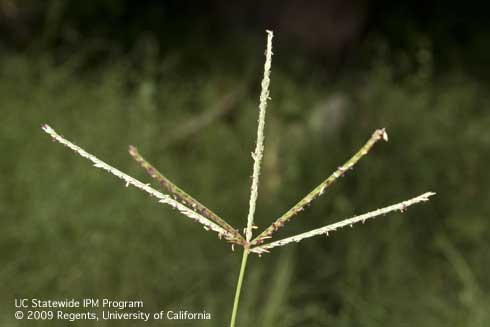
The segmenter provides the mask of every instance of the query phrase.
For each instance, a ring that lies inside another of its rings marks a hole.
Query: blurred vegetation
[[[170,179],[238,227],[245,226],[256,123],[263,40],[261,34],[208,48],[202,48],[202,40],[170,46],[154,35],[146,34],[131,49],[113,52],[116,47],[93,46],[95,38],[76,51],[53,32],[59,43],[36,48],[33,44],[42,40],[42,36],[33,36],[28,48],[8,46],[0,56],[0,101],[2,109],[0,136],[0,217],[2,221],[0,236],[0,325],[18,326],[35,325],[12,320],[14,297],[37,297],[46,299],[96,297],[143,300],[147,311],[173,310],[210,311],[214,317],[208,326],[224,326],[228,321],[240,257],[227,246],[186,219],[103,172],[51,141],[40,129],[41,123],[48,123],[67,138],[116,167],[140,179],[150,181],[127,154],[127,145],[132,144]],[[411,31],[415,38],[402,47],[392,44],[388,33],[374,32],[356,49],[360,55],[332,77],[326,75],[332,68],[288,54],[285,44],[277,42],[272,75],[271,102],[266,124],[266,147],[256,223],[265,228],[362,145],[375,128],[386,127],[391,141],[380,145],[349,174],[333,186],[278,238],[318,226],[393,203],[430,190],[439,194],[427,204],[355,228],[283,248],[249,262],[239,317],[240,326],[488,326],[490,319],[489,193],[490,127],[490,86],[484,74],[488,67],[455,58],[443,61],[438,55],[443,51],[430,35]],[[215,109],[224,113],[189,133],[184,128]],[[476,40],[472,57],[484,57],[486,52]],[[99,322],[97,326],[133,326],[130,322]],[[101,1],[126,8],[121,1]],[[139,19],[130,23],[139,34]],[[63,322],[49,322],[49,326],[65,326]],[[95,25],[94,33],[105,31]],[[84,12],[73,8],[72,15]]]

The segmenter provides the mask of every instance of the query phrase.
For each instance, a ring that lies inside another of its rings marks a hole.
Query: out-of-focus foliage
[[[48,55],[35,58],[20,55],[1,58],[0,99],[2,105],[0,211],[2,226],[0,246],[3,265],[0,271],[1,322],[13,324],[11,316],[13,297],[98,297],[143,299],[148,312],[166,309],[206,310],[214,315],[210,326],[224,325],[228,318],[239,257],[213,235],[201,232],[201,228],[88,164],[65,149],[51,143],[38,127],[45,121],[83,147],[132,175],[148,180],[127,155],[127,144],[133,144],[170,178],[238,226],[244,225],[256,118],[258,76],[229,74],[220,70],[183,77],[169,60],[145,59],[147,68],[136,71],[122,60],[95,71],[79,71],[83,57],[55,65]],[[302,231],[431,190],[439,193],[429,204],[321,239],[315,239],[252,260],[245,283],[243,308],[240,315],[244,325],[283,326],[359,325],[484,326],[489,322],[488,235],[490,228],[486,214],[490,209],[487,188],[490,178],[487,171],[490,117],[485,113],[489,105],[488,86],[463,73],[450,73],[438,78],[433,77],[430,52],[419,51],[409,59],[410,73],[398,74],[400,68],[383,59],[352,78],[328,85],[314,80],[300,82],[279,69],[273,72],[271,105],[267,122],[266,151],[257,222],[263,228],[354,152],[376,127],[387,127],[391,142],[382,144],[289,227],[289,233]],[[228,114],[179,143],[161,146],[186,121],[214,107],[239,85],[253,85]]]

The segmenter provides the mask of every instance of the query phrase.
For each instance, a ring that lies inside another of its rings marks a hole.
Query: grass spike
[[[386,207],[357,216],[313,230],[300,234],[263,245],[251,248],[250,251],[259,254],[266,252],[273,248],[286,245],[294,242],[298,243],[304,239],[320,235],[328,235],[329,233],[346,226],[353,226],[353,224],[360,222],[364,223],[365,221],[390,212],[397,211],[404,212],[408,207],[417,203],[429,201],[430,196],[437,194],[433,192],[428,192],[411,199]]]
[[[259,113],[256,146],[255,150],[252,154],[254,162],[253,168],[252,183],[250,195],[249,208],[247,219],[247,226],[245,229],[245,236],[246,242],[244,246],[240,271],[237,283],[231,318],[230,326],[235,327],[236,320],[239,301],[243,279],[247,262],[247,258],[249,254],[250,242],[252,238],[254,223],[255,208],[258,195],[258,187],[261,164],[264,148],[264,136],[265,118],[267,103],[269,96],[270,77],[272,60],[272,46],[273,32],[268,30],[267,31],[267,44],[265,54],[266,59],[264,66],[264,73],[261,85],[261,90],[259,108]]]
[[[252,182],[249,205],[249,212],[247,218],[246,241],[249,242],[252,237],[252,233],[256,203],[258,195],[258,187],[261,165],[264,149],[264,132],[267,103],[270,98],[269,96],[270,92],[269,90],[272,59],[272,45],[273,31],[267,31],[267,46],[265,54],[266,58],[264,66],[264,73],[261,85],[261,91],[259,109],[259,113],[256,146],[255,151],[251,154],[254,160]]]
[[[250,245],[258,245],[264,242],[265,239],[269,237],[280,228],[295,215],[300,212],[314,200],[323,194],[328,187],[336,180],[340,177],[344,175],[347,171],[352,169],[357,162],[369,152],[376,142],[382,139],[388,142],[388,136],[384,128],[376,130],[362,148],[357,151],[350,159],[341,166],[319,185],[290,209],[275,221],[252,241]]]
[[[136,147],[132,146],[129,146],[129,152],[132,157],[146,172],[149,176],[156,180],[161,187],[172,196],[183,204],[190,207],[195,211],[210,220],[213,221],[234,236],[234,242],[238,244],[242,244],[246,241],[237,230],[230,225],[223,219],[177,186],[167,178],[164,176],[139,153]]]
[[[200,223],[211,230],[223,235],[228,241],[234,241],[234,236],[220,226],[192,210],[186,206],[166,195],[139,181],[102,161],[96,157],[56,133],[56,131],[46,124],[41,128],[56,141],[66,146],[82,157],[87,159],[92,162],[95,167],[100,168],[123,180],[126,185],[132,185],[141,190],[147,193],[151,196],[157,198],[159,202],[167,204],[178,210],[184,215]]]

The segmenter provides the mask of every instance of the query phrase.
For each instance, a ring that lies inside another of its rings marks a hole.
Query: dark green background
[[[238,228],[245,227],[255,139],[266,27],[275,31],[270,107],[267,115],[265,151],[256,222],[263,229],[332,172],[367,140],[375,128],[386,127],[391,140],[376,146],[370,154],[276,236],[285,237],[431,191],[438,192],[431,202],[332,234],[275,250],[259,259],[253,255],[249,260],[239,313],[239,326],[424,326],[488,326],[490,322],[489,154],[490,140],[489,28],[485,7],[438,1],[408,4],[368,1],[319,10],[314,3],[281,20],[291,2],[272,2],[268,6],[239,2],[232,5],[217,0],[201,5],[178,1],[0,1],[0,159],[0,326],[66,326],[65,322],[14,321],[14,298],[33,297],[48,299],[99,297],[144,300],[146,311],[183,310],[212,312],[211,323],[183,323],[178,326],[225,326],[229,319],[241,255],[211,233],[205,233],[200,226],[100,170],[52,141],[39,127],[46,122],[69,139],[110,164],[145,182],[151,182],[128,155],[126,146],[133,144],[165,175]],[[343,14],[361,24],[340,47],[322,34],[331,18]],[[199,122],[216,110],[225,112],[201,127]],[[310,28],[309,35],[320,35],[311,41],[294,28]],[[97,326],[145,326],[122,321]],[[153,326],[175,326],[167,321]],[[77,327],[96,324],[76,322]]]

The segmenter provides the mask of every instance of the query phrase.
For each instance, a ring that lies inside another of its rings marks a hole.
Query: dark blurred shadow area
[[[430,41],[439,61],[445,64],[460,60],[470,64],[484,64],[486,42],[490,26],[485,13],[489,8],[483,3],[474,2],[470,5],[455,1],[433,1],[398,3],[387,1],[354,0],[344,1],[336,0],[288,1],[233,1],[213,0],[204,2],[184,1],[152,1],[102,0],[94,1],[52,0],[43,2],[28,0],[1,0],[0,5],[0,30],[2,34],[2,47],[9,49],[13,48],[51,51],[62,48],[74,51],[91,47],[107,53],[126,53],[152,38],[163,51],[184,46],[206,47],[208,51],[229,42],[235,47],[252,38],[254,42],[265,28],[277,30],[276,43],[288,51],[281,56],[292,52],[306,60],[314,59],[324,64],[337,66],[355,57],[365,57],[364,52],[359,53],[365,42],[380,39],[391,48],[408,50],[422,38]]]
[[[276,236],[282,238],[407,199],[431,190],[438,194],[428,203],[356,227],[272,251],[261,258],[250,258],[239,316],[239,326],[454,326],[481,327],[490,325],[490,222],[490,174],[487,168],[490,157],[490,64],[490,28],[487,4],[446,1],[405,2],[356,0],[296,1],[149,1],[0,0],[0,222],[0,326],[28,326],[13,318],[15,298],[110,298],[143,300],[147,311],[173,310],[210,311],[214,319],[194,326],[224,326],[228,322],[241,255],[189,220],[90,165],[48,138],[39,128],[46,122],[60,133],[103,160],[142,181],[152,182],[128,155],[128,144],[136,145],[142,154],[172,181],[241,230],[245,226],[256,128],[266,29],[275,31],[270,104],[267,115],[265,150],[255,224],[264,229],[352,155],[377,128],[387,127],[390,142],[377,145],[359,164]],[[117,321],[103,326],[136,326],[132,321]],[[49,321],[46,326],[66,326],[65,321]],[[87,320],[79,326],[99,326]]]

